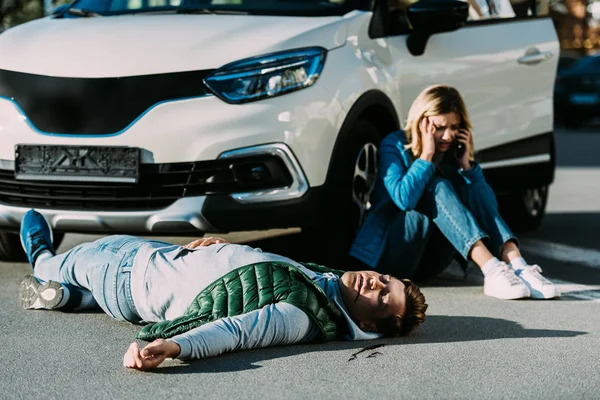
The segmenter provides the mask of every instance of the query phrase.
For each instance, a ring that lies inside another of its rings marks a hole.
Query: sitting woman
[[[499,214],[495,195],[487,183],[480,167],[473,159],[474,154],[470,120],[463,99],[456,89],[443,85],[434,85],[422,91],[410,108],[405,130],[392,133],[381,142],[378,174],[371,200],[372,207],[351,248],[350,255],[380,272],[420,279],[432,277],[438,274],[450,264],[457,252],[466,260],[472,260],[481,268],[484,276],[484,291],[486,295],[502,299],[514,299],[528,297],[543,299],[557,296],[555,286],[542,275],[539,265],[528,265],[520,253],[517,239]]]

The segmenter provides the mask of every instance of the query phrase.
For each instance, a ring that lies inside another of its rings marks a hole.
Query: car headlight
[[[234,62],[221,67],[205,78],[204,82],[213,93],[226,102],[236,104],[248,102],[281,95],[308,87],[314,84],[318,78],[323,68],[327,51],[323,48],[315,47],[275,53]]]

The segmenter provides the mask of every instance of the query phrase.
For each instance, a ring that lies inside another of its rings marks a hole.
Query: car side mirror
[[[431,35],[438,33],[453,31],[458,29],[464,26],[468,17],[469,5],[466,1],[456,0],[421,0],[410,5],[407,11],[407,16],[412,28],[411,33],[407,39],[407,45],[411,54],[417,56],[423,54],[428,40]]]
[[[51,15],[53,16],[57,16],[61,15],[68,9],[71,4],[63,4],[53,9]]]

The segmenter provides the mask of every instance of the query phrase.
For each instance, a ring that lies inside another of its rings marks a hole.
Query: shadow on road
[[[346,351],[339,356],[340,362],[350,362],[361,356],[367,357],[374,352],[385,353],[385,345],[394,345],[401,344],[402,339],[389,340],[344,342],[333,342],[325,344],[311,344],[276,347],[226,354],[213,358],[183,363],[174,361],[165,363],[163,367],[153,370],[146,373],[167,374],[222,373],[249,370],[261,368],[258,364],[264,361],[295,356],[301,354],[314,353],[317,358],[323,351],[334,352],[338,358],[338,351]]]
[[[578,247],[590,248],[594,249],[600,247],[600,216],[600,212],[580,212],[574,213],[568,212],[554,212],[546,214],[540,228],[535,232],[519,235],[520,238],[531,238],[540,239],[552,242],[560,243]],[[600,198],[598,204],[600,207]]]
[[[571,301],[585,301],[596,300],[600,299],[600,290],[580,290],[578,291],[573,291],[562,295],[563,299]]]
[[[600,125],[596,123],[595,124],[585,125],[578,129],[571,129],[567,130],[560,128],[556,130],[555,141],[557,156],[557,167],[596,167],[600,166],[600,159],[597,155],[597,149],[600,144]],[[580,143],[586,143],[582,146]]]
[[[523,252],[528,260],[533,263],[538,263],[551,277],[576,283],[592,285],[600,285],[600,233],[600,212],[583,212],[581,213],[550,213],[546,215],[540,228],[535,232],[520,235],[521,241],[531,240],[535,247],[525,248]],[[587,266],[580,260],[584,258],[586,263],[592,263]]]
[[[515,322],[503,319],[484,317],[462,316],[448,316],[432,315],[428,316],[420,332],[411,339],[411,343],[438,343],[461,342],[500,339],[519,338],[563,338],[574,337],[586,334],[588,332],[547,329],[528,329]]]
[[[408,337],[381,340],[365,342],[335,342],[327,344],[313,345],[300,345],[272,348],[228,354],[214,358],[186,363],[171,362],[158,369],[150,371],[150,373],[165,374],[221,373],[256,369],[261,367],[258,363],[269,360],[293,356],[304,353],[318,353],[322,351],[335,352],[331,357],[339,358],[339,362],[345,364],[360,358],[373,358],[386,355],[386,346],[406,346],[419,344],[463,342],[500,339],[549,338],[569,338],[587,334],[587,332],[549,329],[528,329],[515,322],[507,320],[487,317],[453,316],[432,315],[427,317],[425,324],[414,334]]]

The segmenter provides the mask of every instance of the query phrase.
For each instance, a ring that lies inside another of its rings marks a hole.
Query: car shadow
[[[517,323],[509,320],[488,317],[454,316],[431,315],[417,332],[407,337],[355,342],[335,342],[315,345],[311,344],[277,347],[232,353],[208,359],[187,362],[175,361],[168,361],[162,367],[149,372],[157,374],[179,374],[220,373],[249,370],[261,368],[260,363],[267,360],[290,357],[305,353],[318,353],[322,351],[330,352],[329,357],[336,357],[339,363],[345,364],[360,359],[385,356],[386,350],[392,346],[409,346],[427,344],[465,342],[504,339],[571,338],[587,334],[588,332],[551,329],[528,329]]]
[[[600,120],[594,120],[578,128],[567,128],[559,126],[556,131],[555,137],[556,155],[557,153],[556,164],[557,168],[566,167],[596,167],[600,166],[600,159],[597,155],[597,149],[600,142]],[[573,145],[573,141],[579,141],[586,144],[585,146]]]
[[[597,230],[600,225],[600,212],[559,213],[553,212],[546,215],[539,229],[535,232],[520,234],[519,238],[524,246],[522,251],[529,262],[539,264],[543,269],[545,273],[554,278],[576,283],[590,285],[600,285],[600,243],[600,235]]]
[[[572,291],[562,295],[561,298],[565,300],[574,301],[588,301],[593,300],[598,301],[600,298],[600,290],[580,290],[578,291]]]

